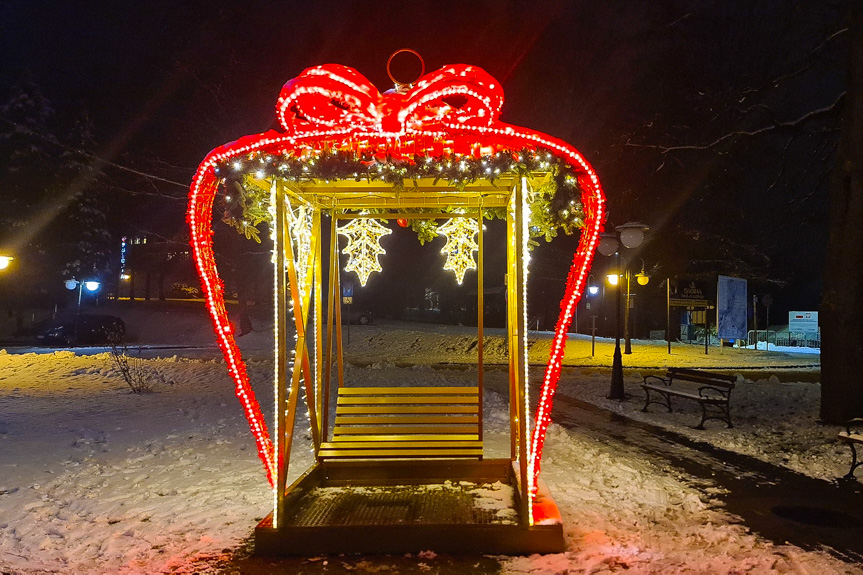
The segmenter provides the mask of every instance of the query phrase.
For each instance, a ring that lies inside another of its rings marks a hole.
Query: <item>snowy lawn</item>
[[[764,379],[753,379],[753,372],[746,370],[747,379],[739,373],[736,385],[732,391],[730,406],[733,428],[728,429],[723,421],[711,420],[705,423],[706,430],[694,429],[701,419],[701,409],[696,402],[676,398],[672,400],[673,412],[669,414],[662,405],[650,404],[647,413],[642,412],[645,394],[641,388],[642,372],[634,370],[625,377],[624,388],[631,398],[624,402],[606,399],[610,385],[608,372],[570,368],[562,378],[560,392],[637,420],[644,421],[727,450],[744,454],[820,479],[834,480],[847,473],[850,462],[850,449],[835,439],[842,426],[818,424],[820,384],[796,381],[780,381],[776,375],[764,374]],[[732,368],[728,373],[736,374]]]
[[[238,547],[272,506],[272,497],[247,427],[222,360],[173,357],[145,360],[144,368],[165,377],[149,394],[132,395],[107,354],[84,356],[65,351],[49,354],[0,354],[0,573],[215,573],[225,550]],[[499,558],[504,573],[863,573],[861,569],[821,553],[772,544],[753,536],[713,498],[712,487],[685,475],[670,476],[637,452],[614,448],[598,440],[552,424],[542,471],[563,515],[569,551],[543,557]],[[674,412],[642,414],[638,372],[627,371],[626,388],[635,398],[624,403],[607,402],[608,370],[598,368],[610,355],[607,341],[601,342],[602,354],[590,359],[589,341],[578,338],[567,355],[569,364],[562,379],[560,392],[643,419],[819,477],[832,478],[847,472],[848,454],[832,440],[837,429],[816,425],[818,383],[782,383],[772,378],[738,383],[731,404],[736,427],[728,431],[715,421],[707,434],[689,429],[698,422],[695,405]],[[449,333],[368,326],[353,329],[348,356],[366,367],[348,367],[349,380],[364,384],[406,379],[433,385],[445,381],[454,385],[475,381],[476,368],[435,369],[426,364],[442,361],[469,362],[470,336],[455,328]],[[726,349],[706,357],[685,346],[675,349],[672,365],[729,365],[746,369],[762,364],[790,366],[814,361],[785,354]],[[489,368],[485,403],[486,449],[491,457],[508,452],[506,400],[497,390],[505,388],[506,375],[500,368]],[[343,558],[329,562],[313,557],[303,572],[399,572],[391,558]],[[267,417],[272,411],[271,364],[265,359],[249,361],[249,371]],[[632,356],[624,356],[626,366],[663,367],[669,360],[642,341]],[[293,451],[291,477],[310,466],[309,440],[300,432]],[[418,572],[440,572],[433,553],[406,560]],[[544,338],[539,335],[531,353],[532,360],[542,361]],[[487,357],[491,362],[503,357],[492,337]]]

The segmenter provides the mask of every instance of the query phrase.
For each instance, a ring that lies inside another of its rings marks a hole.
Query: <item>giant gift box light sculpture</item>
[[[496,80],[476,66],[450,65],[422,77],[409,91],[380,94],[359,72],[342,65],[324,65],[307,69],[283,87],[275,109],[284,132],[271,131],[246,137],[214,149],[199,166],[191,186],[187,218],[191,233],[191,247],[217,337],[238,396],[247,417],[271,486],[276,466],[273,443],[253,391],[227,315],[222,284],[214,261],[212,219],[213,204],[220,181],[219,166],[257,154],[280,156],[324,154],[336,150],[356,151],[361,147],[385,151],[388,156],[409,162],[442,154],[442,143],[455,155],[477,159],[505,151],[530,149],[549,153],[565,164],[577,180],[584,212],[584,228],[569,271],[527,451],[529,494],[535,494],[543,447],[567,337],[574,310],[585,288],[589,268],[605,221],[605,199],[595,172],[577,149],[560,140],[532,130],[503,123],[498,118],[503,101],[503,90]]]

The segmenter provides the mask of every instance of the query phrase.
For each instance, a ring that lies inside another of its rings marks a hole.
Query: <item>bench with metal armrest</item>
[[[852,453],[852,460],[849,472],[842,478],[847,479],[856,479],[855,472],[856,468],[863,465],[863,461],[858,460],[856,445],[863,443],[863,418],[854,418],[846,423],[846,427],[844,431],[839,432],[838,437],[839,440],[848,444]]]
[[[646,393],[646,400],[642,411],[646,412],[650,403],[657,403],[665,406],[670,414],[672,410],[671,397],[677,397],[698,402],[702,409],[702,419],[696,429],[704,429],[704,422],[711,419],[725,420],[728,428],[732,427],[730,415],[730,395],[735,386],[736,376],[727,375],[698,370],[681,368],[669,368],[664,377],[651,375],[645,376],[642,386]]]

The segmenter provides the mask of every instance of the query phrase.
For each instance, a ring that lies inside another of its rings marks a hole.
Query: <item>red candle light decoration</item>
[[[411,162],[413,155],[438,157],[445,153],[463,153],[476,157],[489,156],[499,151],[528,148],[544,150],[565,161],[575,171],[582,194],[585,225],[571,265],[548,360],[528,449],[529,493],[534,497],[545,437],[563,359],[568,328],[585,287],[587,276],[605,220],[605,199],[597,176],[583,156],[569,144],[539,132],[503,123],[497,119],[504,99],[501,84],[481,69],[467,65],[446,66],[421,78],[410,91],[381,93],[356,71],[342,65],[325,65],[307,69],[283,87],[275,109],[284,132],[271,131],[246,137],[212,150],[201,163],[191,185],[187,217],[191,233],[191,247],[215,332],[270,482],[274,483],[275,463],[273,444],[254,394],[226,312],[223,286],[215,263],[212,244],[212,207],[220,177],[216,172],[217,165],[230,161],[241,161],[251,153],[284,154],[315,158],[325,149],[394,155]]]

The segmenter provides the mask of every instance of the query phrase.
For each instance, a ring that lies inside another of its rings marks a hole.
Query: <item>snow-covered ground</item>
[[[148,374],[160,374],[151,393],[132,395],[107,352],[88,355],[65,350],[46,354],[0,352],[0,573],[214,573],[226,549],[237,548],[272,506],[272,496],[223,362],[212,349],[188,358],[163,350],[164,357],[142,360],[138,366]],[[504,573],[863,573],[858,566],[843,563],[825,553],[775,545],[752,534],[716,500],[710,486],[685,475],[670,475],[635,449],[613,447],[597,438],[553,424],[549,431],[542,471],[563,515],[568,552],[546,556],[500,558]],[[635,342],[634,354],[624,357],[626,390],[635,397],[625,403],[606,401],[613,341],[599,340],[593,358],[588,337],[573,336],[560,386],[562,393],[817,477],[831,479],[847,472],[848,452],[833,440],[838,428],[817,425],[818,355],[712,348],[706,357],[702,347],[676,344],[668,356],[664,342]],[[364,384],[405,379],[428,383],[476,381],[474,332],[469,328],[392,323],[350,328],[348,380]],[[674,413],[641,413],[640,374],[670,365],[714,367],[742,373],[732,399],[735,428],[728,430],[715,422],[708,433],[694,431],[698,413],[684,405]],[[492,365],[486,371],[485,446],[491,456],[508,452],[506,400],[497,390],[506,388],[506,372]],[[249,372],[265,413],[271,414],[272,396],[267,326],[255,326],[262,330],[239,339],[249,357]],[[395,571],[390,558],[340,558],[329,565],[356,572]],[[300,434],[292,453],[291,476],[310,466],[309,440]],[[501,336],[492,332],[486,342],[486,362],[506,362]],[[532,334],[531,362],[543,363],[548,350],[548,334]],[[417,573],[436,569],[433,552],[408,561]],[[304,572],[327,572],[326,559],[307,562]],[[435,369],[438,362],[465,363],[464,369]],[[139,343],[151,341],[140,324],[136,335]]]

